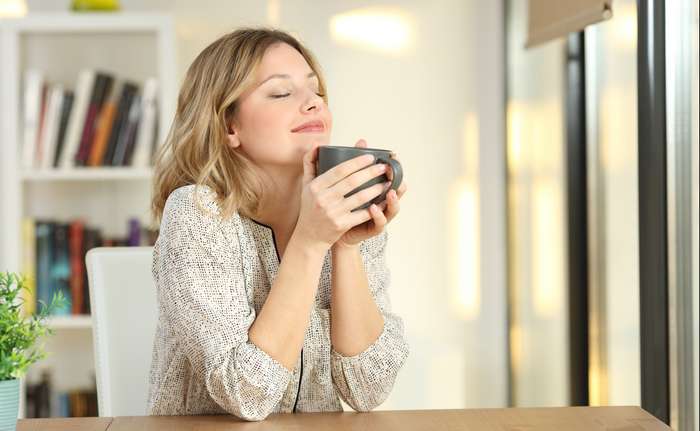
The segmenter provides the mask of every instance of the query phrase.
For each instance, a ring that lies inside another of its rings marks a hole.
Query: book
[[[86,165],[90,152],[90,148],[94,138],[96,119],[104,103],[110,92],[114,78],[110,75],[102,72],[98,72],[94,83],[86,115],[78,152],[74,157],[75,166],[82,166]]]
[[[75,166],[74,157],[78,150],[81,139],[87,111],[95,78],[95,70],[85,69],[80,72],[74,94],[73,106],[69,118],[63,145],[61,151],[59,166],[65,169]]]
[[[27,289],[23,293],[23,310],[26,315],[32,315],[36,310],[36,239],[35,221],[31,218],[24,218],[21,223],[22,235],[22,272],[26,277],[26,283]]]
[[[44,139],[46,118],[46,114],[48,102],[48,84],[44,81],[41,91],[41,105],[35,150],[34,159],[31,167],[36,168],[40,167],[42,155],[44,151],[42,146]]]
[[[157,130],[157,101],[158,85],[157,80],[153,78],[149,78],[144,85],[141,104],[141,116],[135,143],[127,152],[125,161],[127,165],[138,167],[146,167],[152,164],[152,157],[155,149]]]
[[[67,315],[71,313],[71,305],[72,297],[69,285],[70,275],[68,233],[69,225],[64,223],[55,222],[53,231],[54,236],[52,246],[53,246],[50,270],[51,272],[50,276],[52,281],[52,296],[60,292],[66,300],[63,306],[59,307],[54,310],[54,315]]]
[[[130,218],[128,223],[129,226],[127,240],[127,246],[139,246],[141,241],[141,226],[138,219],[134,218]]]
[[[26,389],[26,408],[25,412],[27,418],[47,418],[52,416],[51,406],[52,380],[49,370],[44,368],[41,371],[40,381],[36,383],[28,383]]]
[[[72,298],[72,314],[81,314],[85,312],[84,301],[84,288],[83,283],[85,268],[84,257],[82,248],[84,239],[84,235],[85,223],[81,220],[75,220],[70,224],[69,233],[69,256],[71,270],[70,283],[70,287]]]
[[[59,129],[57,137],[56,148],[54,155],[53,167],[59,167],[60,160],[65,141],[65,137],[69,119],[73,104],[74,96],[73,91],[65,90],[63,97],[63,102],[61,107],[61,111]]]
[[[117,106],[117,110],[105,153],[103,157],[102,164],[104,166],[112,166],[112,161],[119,141],[120,133],[126,121],[130,107],[134,97],[138,91],[138,87],[136,84],[129,82],[124,82]]]
[[[72,401],[69,397],[69,393],[58,393],[57,396],[57,407],[58,405],[57,417],[71,417],[71,405]]]
[[[53,165],[61,117],[61,112],[63,101],[63,97],[64,91],[61,85],[56,84],[49,87],[48,93],[44,127],[41,137],[41,146],[42,152],[39,156],[38,164],[41,169],[50,169]]]
[[[50,272],[53,248],[53,223],[45,221],[37,221],[36,226],[36,269],[37,275],[36,280],[37,302],[37,310],[41,311],[42,307],[50,304],[53,287]]]
[[[106,151],[109,138],[114,122],[116,114],[116,108],[118,91],[114,90],[103,106],[101,110],[98,118],[94,136],[87,162],[87,166],[100,166],[103,158]]]
[[[28,69],[25,73],[24,99],[23,137],[22,160],[22,167],[26,169],[30,169],[34,167],[34,161],[36,150],[40,120],[42,101],[42,90],[44,83],[44,77],[41,71],[34,69]]]
[[[81,251],[83,264],[85,261],[85,257],[88,251],[93,248],[103,246],[105,245],[103,241],[101,231],[98,229],[86,227],[84,230],[84,237],[83,246]],[[87,272],[85,269],[82,274],[83,276],[83,311],[86,315],[91,313],[90,304],[89,288]]]
[[[112,161],[112,166],[126,166],[126,155],[129,148],[134,143],[139,122],[141,106],[141,95],[137,93],[134,96],[124,123],[119,133],[119,138],[117,143]]]
[[[94,382],[90,387],[78,388],[66,391],[57,389],[53,384],[55,369],[51,368],[43,368],[38,382],[26,380],[25,418],[75,417],[98,417],[98,409],[96,387]]]

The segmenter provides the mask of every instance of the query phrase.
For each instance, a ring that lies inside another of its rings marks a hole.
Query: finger
[[[407,190],[407,185],[404,180],[402,182],[397,191],[397,194],[400,199],[403,195],[404,195]]]
[[[316,178],[321,188],[329,188],[350,175],[374,163],[375,159],[374,155],[370,154],[365,154],[346,161],[335,166]]]
[[[350,211],[353,209],[357,208],[370,201],[381,194],[385,190],[388,185],[387,183],[380,183],[359,191],[345,199],[342,205],[343,211]]]
[[[375,203],[370,208],[375,226],[374,230],[376,233],[381,232],[388,221],[385,215],[379,208]]]
[[[387,216],[388,221],[392,220],[398,213],[400,209],[399,199],[395,191],[391,190],[387,195],[387,208],[385,212],[386,218]]]
[[[363,185],[374,178],[385,174],[388,165],[382,163],[378,163],[354,173],[336,184],[330,188],[330,191],[337,197],[345,196],[352,191]]]
[[[344,220],[347,223],[346,226],[349,226],[348,229],[362,224],[372,219],[372,215],[369,209],[364,209],[355,211],[348,213]]]
[[[355,147],[362,148],[367,148],[367,143],[364,139],[359,139],[355,145]]]
[[[318,152],[319,147],[315,147],[310,150],[306,152],[303,158],[303,184],[307,184],[313,180],[316,176],[316,163]]]
[[[393,181],[394,176],[394,172],[392,167],[390,166],[392,165],[387,164],[388,168],[387,169],[387,176],[389,179],[389,180]]]

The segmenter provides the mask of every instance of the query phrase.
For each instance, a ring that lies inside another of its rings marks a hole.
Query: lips
[[[296,133],[319,132],[323,132],[325,129],[323,122],[316,120],[317,121],[312,121],[304,123],[298,126],[291,130],[292,133]]]

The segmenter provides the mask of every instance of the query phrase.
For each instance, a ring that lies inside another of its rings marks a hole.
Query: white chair
[[[155,287],[151,275],[152,247],[104,247],[92,249],[86,255],[91,310],[93,323],[93,338],[99,415],[104,417],[121,416],[146,416],[148,388],[148,379],[154,337],[158,315]]]

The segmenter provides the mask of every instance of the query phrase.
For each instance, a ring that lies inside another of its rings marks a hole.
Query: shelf
[[[63,329],[92,329],[92,319],[90,315],[72,315],[70,316],[59,316],[49,317],[47,321],[50,328],[58,330]]]
[[[122,168],[118,167],[112,168],[91,168],[70,169],[40,170],[22,171],[21,176],[22,181],[29,182],[73,181],[101,181],[124,180],[147,180],[152,178],[152,168]]]
[[[21,32],[42,33],[68,32],[72,33],[89,32],[109,33],[114,32],[141,31],[155,31],[172,24],[169,16],[159,13],[138,12],[138,13],[117,11],[100,13],[78,12],[43,13],[31,13],[24,17],[13,19],[2,19],[3,24],[12,26]]]

